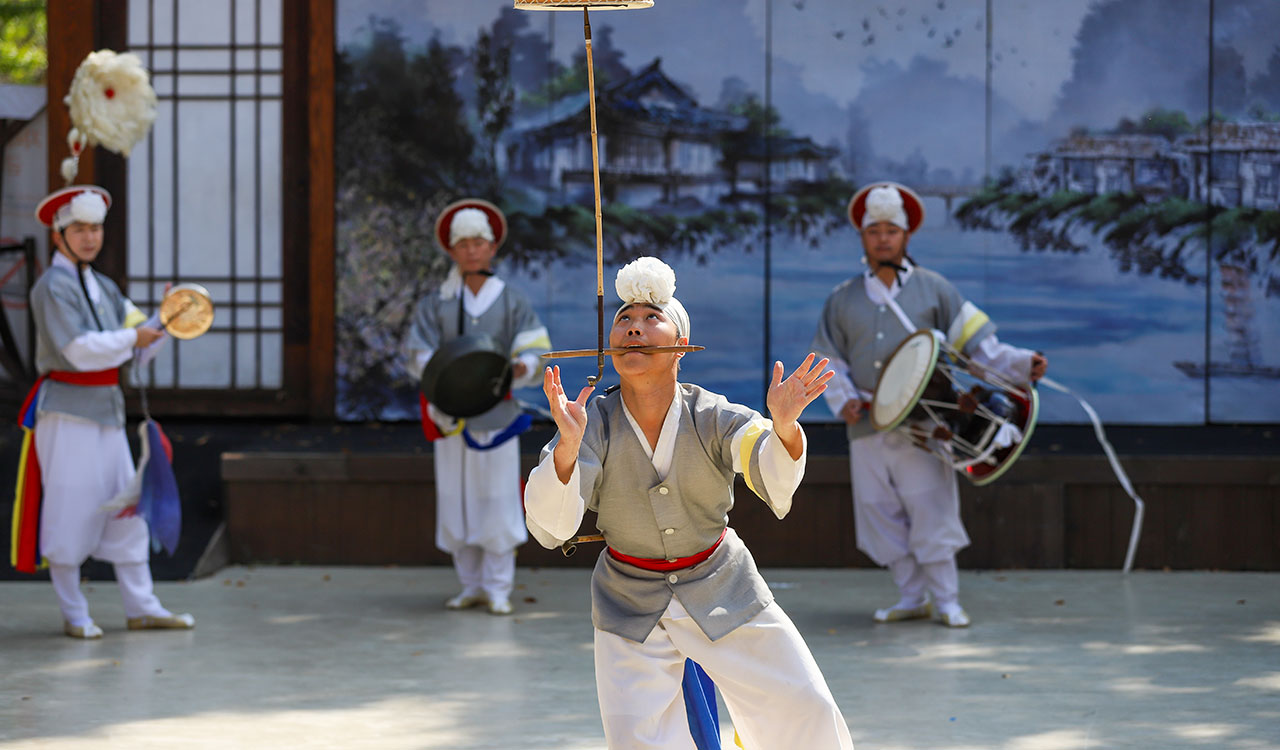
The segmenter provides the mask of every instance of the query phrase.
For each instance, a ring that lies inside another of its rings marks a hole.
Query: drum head
[[[214,308],[208,291],[201,285],[190,283],[173,286],[159,304],[159,321],[169,334],[179,339],[194,339],[209,330],[214,319]]]
[[[892,353],[882,372],[874,393],[870,410],[870,416],[873,427],[880,432],[895,428],[902,422],[916,405],[931,379],[939,357],[940,347],[938,334],[929,330],[920,330],[909,336]]]
[[[450,340],[435,352],[424,368],[421,379],[421,389],[427,400],[445,413],[456,418],[465,418],[482,414],[495,406],[507,396],[513,378],[510,360],[491,336],[473,333]]]
[[[1033,387],[1025,391],[1009,393],[1016,405],[1016,413],[1011,421],[1022,431],[1022,438],[1019,442],[997,451],[994,455],[995,463],[978,462],[965,468],[964,475],[976,486],[982,486],[993,482],[1005,473],[1019,457],[1030,440],[1038,418],[1038,394]]]

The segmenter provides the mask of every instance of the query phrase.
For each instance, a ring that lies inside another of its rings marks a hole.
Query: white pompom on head
[[[95,192],[88,191],[78,194],[67,204],[68,220],[65,225],[77,222],[88,224],[100,224],[104,223],[108,210],[108,206],[102,196]]]
[[[647,303],[664,306],[673,298],[676,287],[675,273],[672,268],[656,257],[646,256],[629,263],[619,270],[615,283],[617,294],[624,304]]]
[[[453,215],[449,228],[450,248],[463,239],[478,237],[490,241],[494,241],[494,235],[488,218],[484,212],[477,208],[464,208],[459,210]]]
[[[619,270],[615,282],[615,288],[622,304],[615,313],[614,318],[631,304],[651,304],[661,309],[675,327],[679,337],[689,337],[691,329],[689,315],[679,300],[674,297],[676,282],[674,270],[657,257],[647,256],[636,259]]]
[[[863,227],[880,222],[889,222],[907,231],[909,226],[902,195],[895,187],[885,185],[874,188],[867,194]]]

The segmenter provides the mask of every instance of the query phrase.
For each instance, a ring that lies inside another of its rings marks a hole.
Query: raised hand
[[[558,475],[562,483],[567,483],[569,476],[572,472],[587,423],[586,401],[594,390],[592,386],[584,386],[575,400],[569,400],[563,388],[559,366],[545,368],[543,386],[544,393],[547,397],[550,411],[559,431],[560,440],[555,449],[554,458]]]
[[[826,357],[814,364],[816,354],[810,353],[797,369],[787,379],[783,379],[784,367],[781,361],[775,362],[772,377],[767,396],[767,404],[775,426],[779,423],[787,424],[795,422],[807,406],[826,390],[827,384],[835,374],[833,370],[825,369],[829,361]]]
[[[810,353],[797,369],[787,378],[783,379],[784,367],[781,361],[776,361],[767,395],[767,403],[774,426],[774,433],[794,460],[798,460],[803,452],[803,442],[797,420],[805,408],[826,390],[828,381],[835,375],[834,370],[825,369],[830,360],[824,358],[815,365],[816,354]]]

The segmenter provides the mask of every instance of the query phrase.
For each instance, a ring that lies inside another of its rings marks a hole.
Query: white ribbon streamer
[[[1063,385],[1047,377],[1042,377],[1038,383],[1070,396],[1076,400],[1085,411],[1093,425],[1096,436],[1108,459],[1114,473],[1122,487],[1135,503],[1135,513],[1128,546],[1122,571],[1127,574],[1131,569],[1138,542],[1140,537],[1145,508],[1145,504],[1134,490],[1130,481],[1120,464],[1114,451],[1107,439],[1100,419],[1095,411],[1087,401]]]

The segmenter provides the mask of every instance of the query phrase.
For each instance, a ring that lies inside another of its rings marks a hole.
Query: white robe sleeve
[[[546,548],[552,549],[576,535],[585,513],[586,503],[580,492],[581,479],[580,461],[576,462],[568,483],[562,485],[557,474],[554,463],[554,452],[549,450],[530,474],[526,484],[525,495],[526,526],[538,542]]]
[[[833,414],[839,417],[844,404],[851,400],[856,398],[863,401],[870,401],[869,395],[865,397],[858,390],[853,383],[849,374],[849,366],[843,360],[827,355],[829,359],[828,367],[835,373],[828,382],[827,389],[823,394],[823,398]]]
[[[1000,342],[993,334],[982,339],[972,353],[972,359],[978,364],[1012,379],[1016,385],[1024,385],[1030,382],[1032,351]]]
[[[771,420],[761,418],[748,422],[733,435],[731,446],[735,472],[743,474],[744,480],[752,491],[763,499],[779,520],[783,518],[790,512],[794,493],[802,481],[807,463],[807,437],[799,424],[802,441],[802,454],[799,459],[793,460],[786,448],[773,432]]]
[[[131,328],[108,331],[97,331],[83,333],[77,336],[62,349],[61,354],[79,371],[96,371],[118,367],[128,361],[133,355],[133,349],[137,339],[136,330]]]

